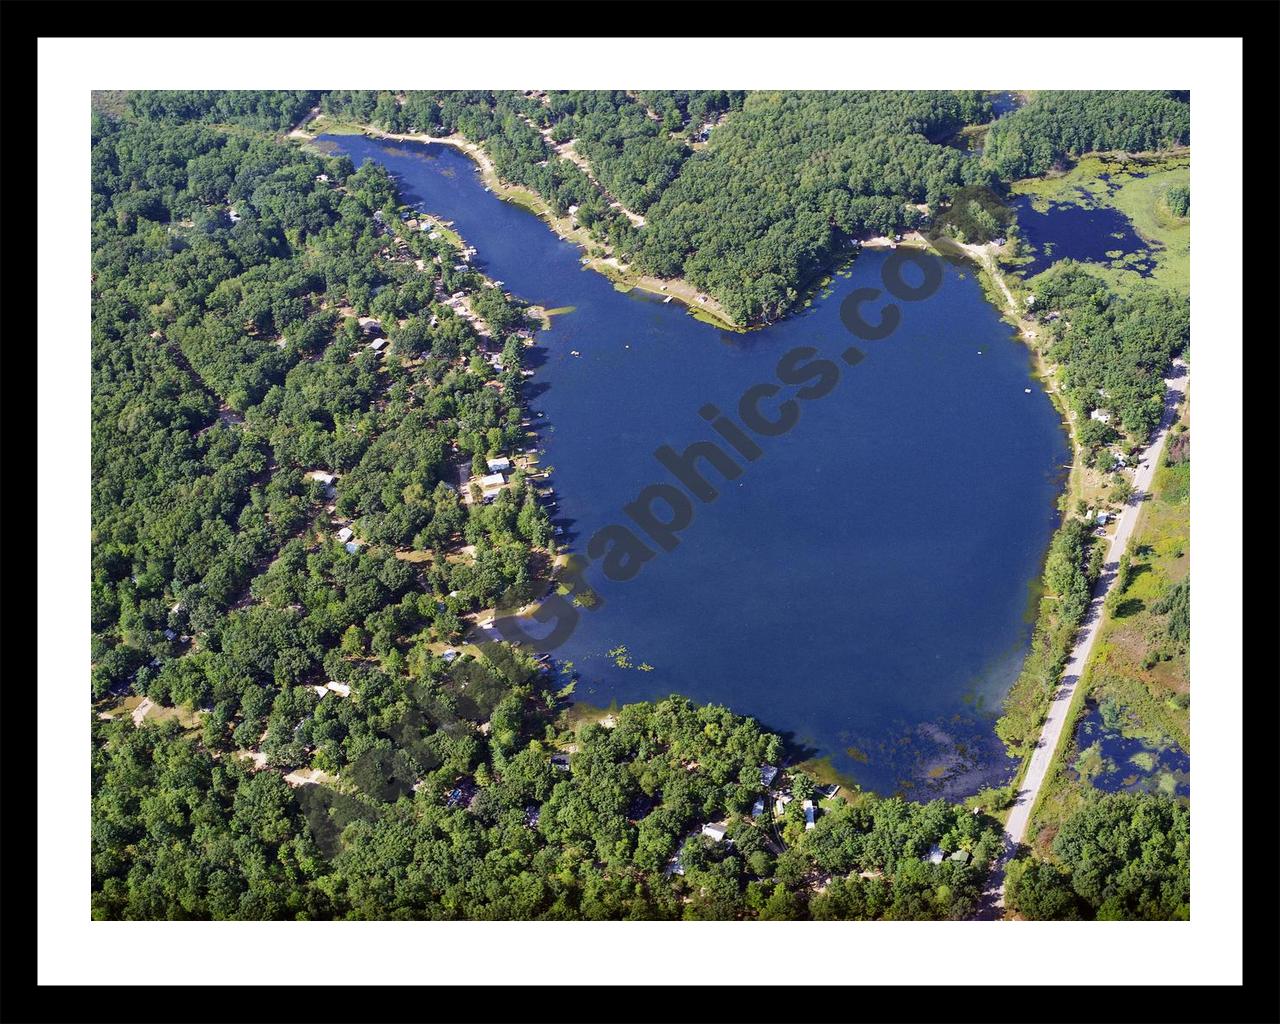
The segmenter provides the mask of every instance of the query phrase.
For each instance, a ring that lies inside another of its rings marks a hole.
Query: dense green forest
[[[742,106],[743,93],[641,93],[634,99],[625,92],[549,92],[541,118],[551,129],[554,142],[574,140],[575,149],[589,160],[591,168],[603,187],[630,209],[643,214],[675,179],[692,150],[685,144],[703,120]]]
[[[815,783],[798,771],[783,776],[796,797],[783,814],[749,815],[764,791],[759,768],[782,757],[782,742],[750,720],[678,699],[623,708],[612,727],[563,728],[565,681],[505,644],[446,660],[471,614],[507,592],[530,593],[553,549],[546,513],[520,470],[492,504],[465,503],[452,485],[458,468],[520,447],[523,310],[462,265],[451,243],[415,228],[384,169],[315,154],[242,125],[222,128],[233,110],[252,120],[276,101],[184,94],[151,99],[133,94],[122,117],[95,116],[93,131],[92,515],[93,911],[97,918],[553,917],[954,918],[971,912],[999,839],[995,821],[957,806],[886,800],[830,801],[810,831],[799,807]],[[167,711],[140,724],[111,708],[125,696],[147,697]],[[481,319],[472,322],[443,299],[461,291]],[[932,846],[973,856],[936,864],[922,859]],[[697,833],[711,819],[726,821],[723,842]],[[384,353],[370,347],[369,316],[389,341]],[[334,536],[343,523],[354,532],[347,545]]]
[[[242,125],[266,131],[277,131],[295,125],[320,97],[320,92],[299,90],[279,91],[245,90],[230,91],[210,90],[156,90],[131,92],[128,97],[128,110],[137,118],[181,123],[200,122]]]
[[[748,817],[752,802],[762,791],[758,764],[778,756],[781,741],[722,708],[694,706],[679,698],[624,707],[612,728],[590,725],[576,735],[577,749],[562,767],[553,763],[548,703],[527,687],[514,686],[490,710],[488,735],[461,729],[431,746],[438,763],[410,793],[340,792],[317,784],[291,789],[276,772],[253,770],[182,735],[176,722],[135,729],[131,722],[95,723],[93,826],[93,914],[98,919],[387,919],[420,918],[525,919],[940,919],[965,917],[978,897],[1000,835],[993,821],[939,801],[924,805],[866,797],[854,806],[838,801],[806,832],[797,798],[780,824]],[[327,702],[307,716],[308,730],[355,734],[387,720],[384,695],[369,687],[356,700]],[[697,833],[698,823],[728,817],[728,836],[720,842]],[[974,854],[972,860],[925,861],[933,845]],[[813,783],[798,773],[791,780],[798,794]]]
[[[1112,794],[1103,796],[1065,820],[1052,843],[1053,860],[1026,859],[1010,865],[1006,883],[1006,899],[1011,908],[1026,918],[1061,920],[1186,920],[1190,913],[1190,828],[1188,807],[1176,800],[1149,794]]]
[[[1032,102],[995,122],[987,134],[983,157],[1002,179],[1008,180],[1039,175],[1082,153],[1111,151],[1144,152],[1166,149],[1190,143],[1190,100],[1159,91],[1112,90],[1037,91]]]
[[[1094,449],[1116,438],[1116,428],[1123,428],[1135,437],[1146,437],[1157,426],[1162,412],[1165,374],[1173,357],[1187,354],[1190,334],[1189,298],[1144,282],[1123,298],[1081,265],[1065,259],[1034,279],[1031,285],[1042,326],[1040,344],[1049,360],[1062,366],[1061,384],[1082,424],[1082,444]],[[1112,418],[1109,424],[1089,417],[1095,409],[1102,409]]]
[[[937,205],[961,185],[982,178],[985,171],[951,147],[933,144],[985,113],[978,93],[860,92],[751,93],[740,111],[713,132],[707,149],[688,161],[679,176],[651,209],[634,262],[646,271],[664,276],[681,275],[718,298],[739,323],[775,319],[794,302],[805,282],[828,264],[850,236],[882,234],[919,224],[924,219],[915,204]]]
[[[533,550],[547,545],[550,526],[530,487],[520,478],[491,505],[467,507],[451,486],[458,463],[511,450],[523,437],[519,399],[520,339],[506,337],[502,373],[478,357],[487,339],[437,298],[449,289],[493,292],[489,307],[506,303],[472,273],[455,273],[448,245],[415,231],[397,237],[373,218],[396,223],[393,186],[383,169],[320,158],[271,140],[145,120],[96,124],[94,141],[93,448],[93,565],[94,691],[100,695],[123,684],[162,695],[185,636],[198,638],[207,692],[230,722],[254,685],[292,683],[320,669],[325,653],[351,627],[378,636],[369,618],[392,610],[433,640],[457,636],[460,615],[527,579]],[[443,548],[474,544],[475,562],[406,562],[394,558],[395,549]],[[381,317],[397,356],[387,360],[371,349],[350,310]],[[352,558],[332,536],[342,522],[371,548]],[[342,477],[331,507],[324,487],[306,476],[318,470]],[[242,634],[253,649],[226,665]]]
[[[555,546],[545,508],[520,469],[490,505],[459,492],[459,471],[525,446],[522,361],[529,324],[519,302],[483,280],[445,237],[432,238],[381,167],[322,156],[278,136],[313,108],[394,131],[457,132],[483,143],[501,176],[533,188],[645,271],[688,276],[744,321],[777,318],[852,235],[911,227],[963,188],[996,185],[993,167],[940,143],[991,114],[980,93],[488,92],[191,92],[131,93],[114,115],[95,114],[92,141],[92,695],[97,713],[130,695],[183,711],[136,727],[127,713],[93,720],[93,912],[96,918],[962,918],[974,910],[1000,837],[996,821],[954,805],[873,798],[827,801],[810,831],[799,808],[814,780],[790,771],[787,810],[754,818],[762,764],[779,763],[783,744],[753,721],[677,698],[622,708],[611,728],[565,726],[566,680],[504,645],[452,658],[471,618],[507,594],[540,594]],[[1187,345],[1187,304],[1149,288],[1123,298],[1069,263],[1034,281],[1049,350],[1094,447],[1155,425],[1163,367]],[[1015,750],[1027,745],[1098,571],[1100,549],[1074,519],[1055,536],[1032,654],[999,731]],[[1177,915],[1180,896],[1129,878],[1115,891],[1088,874],[1094,841],[1114,851],[1117,825],[1089,818],[1051,866],[1029,868],[1018,894],[1026,917],[1049,905],[1081,917]],[[602,187],[553,147],[571,139]],[[1170,623],[1186,623],[1186,593],[1170,598]],[[723,842],[697,833],[716,818],[727,823]],[[641,228],[610,202],[614,198],[647,218]],[[930,848],[973,855],[930,863]],[[1086,419],[1095,407],[1113,412],[1113,426]]]

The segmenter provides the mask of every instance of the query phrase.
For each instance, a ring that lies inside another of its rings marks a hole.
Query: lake
[[[751,715],[866,788],[921,797],[962,794],[1009,780],[1013,769],[991,727],[1027,649],[1041,563],[1054,527],[1069,450],[1059,417],[1031,374],[1030,354],[985,299],[970,268],[947,265],[938,293],[919,303],[900,303],[903,321],[888,339],[864,342],[851,337],[839,318],[840,301],[855,287],[878,287],[886,253],[867,251],[810,306],[766,329],[743,334],[721,332],[654,296],[619,292],[605,277],[580,267],[580,252],[531,214],[488,193],[469,158],[447,146],[329,135],[327,150],[382,162],[397,178],[405,200],[448,220],[479,253],[476,263],[519,298],[548,307],[575,307],[538,336],[528,394],[559,502],[557,516],[572,550],[585,554],[586,540],[605,524],[628,522],[621,509],[649,484],[674,480],[653,452],[717,437],[698,411],[708,403],[732,413],[748,386],[775,379],[775,365],[787,350],[808,345],[840,364],[839,382],[828,396],[802,403],[800,422],[783,437],[757,439],[765,452],[732,481],[706,471],[719,497],[697,507],[673,552],[658,551],[631,581],[611,582],[593,565],[585,575],[602,599],[555,654],[580,674],[576,698],[599,706],[677,693]],[[855,340],[867,355],[856,367],[839,363],[839,354]]]

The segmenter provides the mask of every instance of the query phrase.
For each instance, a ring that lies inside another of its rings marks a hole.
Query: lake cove
[[[717,498],[699,502],[672,551],[658,550],[630,581],[613,582],[593,562],[583,574],[602,602],[581,612],[575,630],[554,654],[580,674],[576,697],[599,706],[680,693],[751,715],[866,788],[921,797],[964,794],[1009,779],[1013,769],[991,729],[1002,699],[1019,668],[1029,641],[1033,590],[1052,530],[1069,450],[1057,413],[1031,375],[1030,354],[984,298],[971,267],[945,265],[941,288],[925,301],[899,303],[903,320],[879,342],[853,338],[840,320],[841,302],[856,288],[880,288],[885,253],[866,251],[806,308],[768,328],[744,334],[722,333],[655,295],[619,292],[533,215],[486,192],[472,162],[448,147],[341,136],[319,140],[328,151],[381,162],[397,177],[405,201],[446,219],[477,249],[479,267],[522,300],[549,308],[574,307],[537,336],[526,393],[559,504],[555,515],[569,549],[585,557],[589,538],[606,525],[630,523],[623,511],[648,484],[676,482],[654,453],[711,439],[733,454],[700,412],[709,403],[738,421],[738,400],[752,385],[777,381],[777,362],[792,349],[808,345],[839,367],[838,382],[824,398],[798,402],[799,422],[779,438],[752,435],[763,452],[732,480],[699,463]],[[763,409],[772,417],[797,388],[783,384]],[[852,342],[866,354],[854,367],[839,358]],[[863,307],[874,323],[882,298]]]

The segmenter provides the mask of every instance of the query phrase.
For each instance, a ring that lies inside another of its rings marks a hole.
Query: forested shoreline
[[[892,93],[844,108],[826,93],[784,97],[723,92],[371,94],[367,93],[132,93],[124,118],[95,115],[93,130],[93,292],[92,695],[99,709],[129,693],[192,715],[159,723],[93,716],[93,915],[102,918],[961,918],[974,912],[1000,837],[994,818],[941,800],[922,805],[864,794],[827,802],[809,830],[800,807],[814,780],[784,770],[794,802],[758,821],[752,805],[771,798],[759,767],[782,760],[782,742],[752,720],[680,699],[625,706],[608,726],[564,727],[565,681],[519,652],[455,655],[469,621],[507,592],[536,597],[556,548],[545,507],[519,467],[491,505],[457,487],[460,468],[482,473],[488,459],[514,456],[527,442],[520,362],[531,325],[519,303],[469,269],[462,251],[401,202],[387,173],[273,139],[315,107],[397,131],[456,132],[483,143],[501,175],[535,189],[648,271],[686,275],[745,319],[778,317],[850,234],[909,226],[958,188],[995,179],[936,140],[989,113],[978,94]],[[1148,426],[1160,364],[1185,344],[1185,314],[1152,293],[1120,301],[1068,266],[1046,280],[1041,301],[1068,312],[1053,341],[1081,409],[1107,402],[1133,432]],[[640,229],[571,161],[550,157],[570,137],[610,195],[648,218]],[[1062,540],[1063,594],[1090,571],[1085,538]],[[712,819],[725,821],[727,842],[697,832]]]
[[[102,709],[129,692],[183,712],[154,721],[108,710],[93,716],[93,905],[96,918],[555,917],[962,917],[978,898],[998,834],[991,819],[945,803],[837,799],[809,832],[799,805],[757,824],[748,812],[766,793],[759,766],[780,760],[781,742],[750,720],[678,699],[622,708],[613,727],[559,728],[565,682],[519,653],[446,659],[440,648],[461,638],[466,614],[531,581],[537,561],[552,552],[545,512],[519,473],[492,505],[463,503],[451,484],[454,465],[512,453],[521,443],[519,309],[465,269],[448,241],[405,229],[393,184],[381,169],[318,156],[262,136],[140,115],[120,121],[97,117],[94,129],[93,695]],[[484,337],[440,299],[461,292],[511,334]],[[972,855],[940,866],[922,859],[937,844]],[[369,347],[368,318],[385,327],[387,354]],[[697,834],[714,817],[727,821],[723,844]],[[812,792],[813,780],[793,771],[783,776],[796,795]],[[348,523],[356,542],[334,539],[339,523]],[[501,345],[502,371],[485,361]]]
[[[780,318],[801,298],[808,283],[838,259],[851,238],[899,233],[924,226],[956,197],[1001,190],[1001,181],[1043,173],[1089,150],[1156,150],[1189,144],[1189,107],[1185,97],[1156,92],[1041,92],[1019,110],[993,121],[991,103],[978,91],[888,91],[711,93],[653,92],[327,93],[320,104],[325,112],[388,131],[446,135],[456,132],[484,146],[501,178],[534,189],[561,217],[569,211],[621,260],[648,275],[683,278],[713,296],[738,325],[758,324]],[[569,159],[558,158],[554,146],[572,139],[610,194],[647,218],[639,228]],[[970,159],[946,142],[964,127],[991,124],[981,159]]]

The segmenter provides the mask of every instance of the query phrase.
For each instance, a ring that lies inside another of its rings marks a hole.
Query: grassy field
[[[324,134],[335,135],[362,135],[367,133],[365,127],[357,123],[337,118],[321,113],[302,127],[302,132],[309,136],[316,136]]]
[[[152,724],[175,719],[184,730],[193,730],[199,727],[204,712],[150,702],[141,721]],[[131,717],[135,711],[147,699],[140,695],[135,694],[120,698],[110,698],[100,702],[95,708],[100,717],[105,718]]]
[[[1053,202],[1115,208],[1128,217],[1138,234],[1151,245],[1156,264],[1152,279],[1157,283],[1187,294],[1190,280],[1190,218],[1174,217],[1165,204],[1164,194],[1171,185],[1190,185],[1190,153],[1183,151],[1160,156],[1087,155],[1066,173],[1015,182],[1011,189],[1014,194],[1031,196],[1034,207],[1043,209]],[[1085,268],[1108,281],[1117,291],[1126,292],[1143,279],[1136,271],[1124,268],[1120,260],[1111,265],[1085,264]],[[1079,190],[1083,190],[1091,198],[1085,201]]]
[[[127,110],[127,101],[130,90],[93,90],[91,94],[91,105],[93,109],[107,115],[118,117],[123,117]]]
[[[1171,652],[1159,642],[1166,617],[1156,614],[1151,607],[1189,573],[1190,461],[1170,466],[1161,461],[1132,543],[1130,585],[1109,605],[1082,682],[1073,699],[1070,728],[1045,783],[1028,833],[1043,856],[1060,823],[1089,800],[1094,791],[1090,783],[1080,780],[1072,767],[1086,752],[1077,748],[1074,726],[1086,712],[1086,700],[1112,701],[1132,717],[1123,730],[1125,736],[1140,737],[1156,746],[1172,740],[1190,754],[1190,683],[1188,654]],[[1189,425],[1189,411],[1185,404],[1170,439]]]

